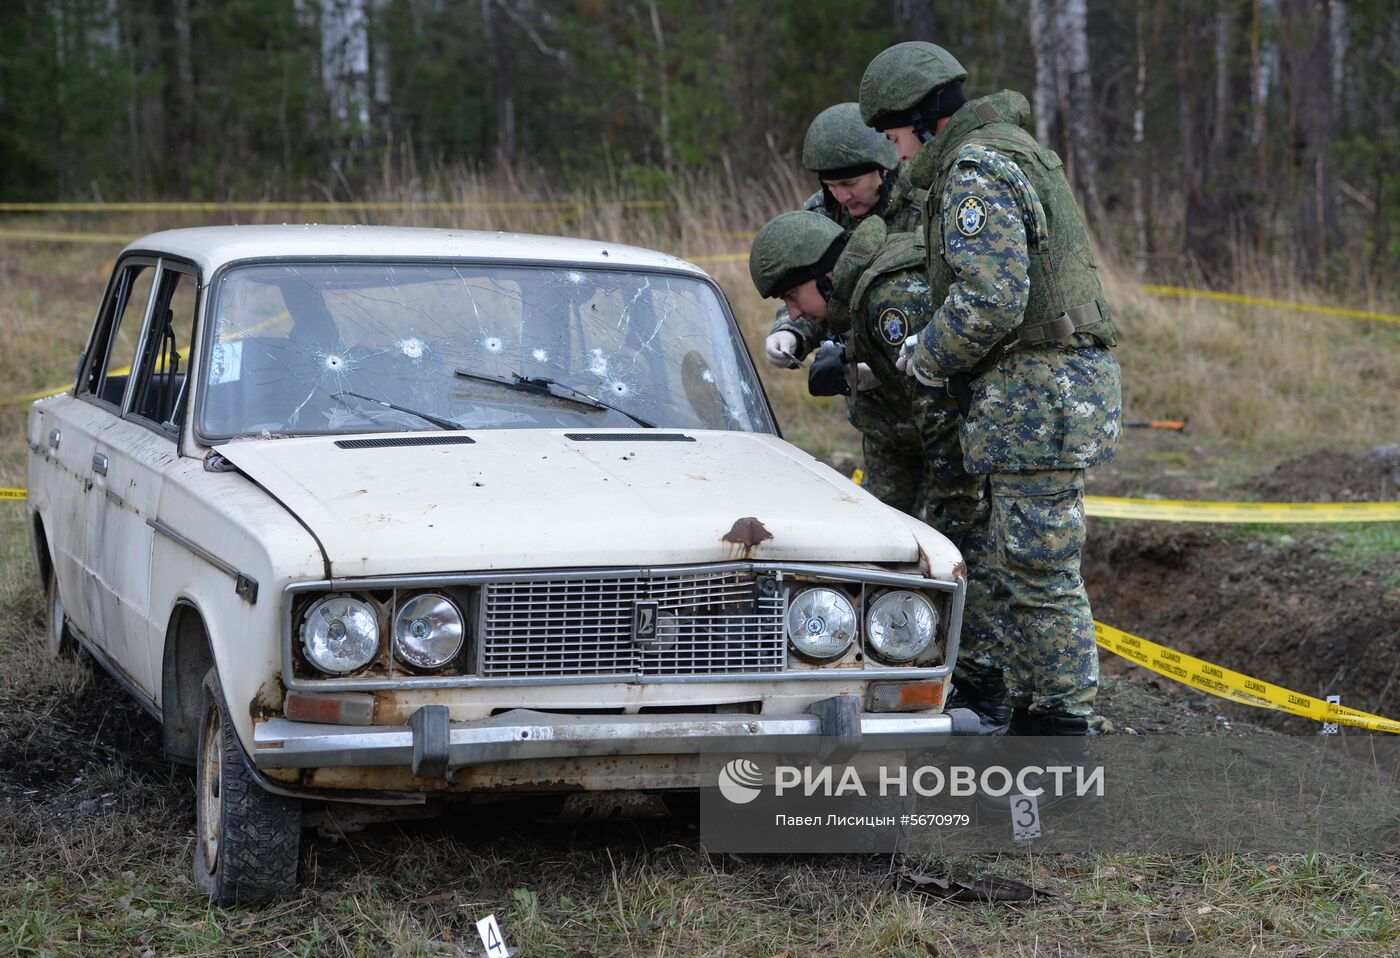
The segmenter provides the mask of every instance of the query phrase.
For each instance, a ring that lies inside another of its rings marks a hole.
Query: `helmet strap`
[[[878,201],[871,211],[872,215],[882,216],[886,210],[888,203],[892,186],[895,176],[895,170],[882,170]]]

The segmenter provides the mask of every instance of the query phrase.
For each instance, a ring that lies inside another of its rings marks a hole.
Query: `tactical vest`
[[[865,300],[877,281],[892,274],[912,269],[924,270],[926,253],[921,235],[913,232],[891,232],[883,220],[873,217],[863,222],[852,234],[833,274],[833,301],[844,323],[848,322],[851,336],[847,351],[848,362],[864,361],[886,386],[906,387],[910,379],[897,370],[893,361],[878,343],[873,325],[879,318],[871,315]]]
[[[1090,334],[1102,346],[1115,347],[1118,338],[1097,272],[1088,230],[1068,185],[1059,155],[1042,147],[1018,122],[1029,110],[1023,96],[1007,91],[966,103],[914,160],[910,179],[928,190],[924,218],[931,296],[944,297],[956,277],[945,258],[941,216],[944,185],[962,149],[969,145],[980,145],[1011,158],[1024,173],[1038,197],[1044,212],[1026,223],[1029,258],[1029,300],[1020,326],[986,359],[989,367],[1008,350],[1052,341],[1074,343],[1073,334]]]
[[[910,181],[908,162],[902,162],[893,175],[884,209],[880,214],[891,232],[908,232],[918,230],[920,223],[927,194],[926,190],[916,189]]]

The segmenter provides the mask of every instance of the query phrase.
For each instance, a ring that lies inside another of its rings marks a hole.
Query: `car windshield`
[[[721,298],[706,281],[674,274],[562,266],[372,263],[280,263],[234,267],[221,275],[210,295],[212,341],[207,345],[197,427],[205,438],[420,430],[444,428],[638,427],[773,431],[765,401]]]

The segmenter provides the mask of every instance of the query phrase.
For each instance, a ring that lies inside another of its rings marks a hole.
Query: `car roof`
[[[128,245],[125,252],[154,252],[173,255],[195,262],[208,275],[228,263],[253,259],[305,258],[452,259],[663,269],[706,275],[702,269],[673,255],[620,244],[560,237],[493,231],[350,225],[253,225],[245,226],[218,226],[167,230],[146,235]]]

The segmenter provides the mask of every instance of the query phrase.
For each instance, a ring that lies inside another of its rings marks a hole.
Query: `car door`
[[[90,531],[95,545],[90,550],[102,588],[102,633],[131,680],[149,700],[154,700],[160,676],[160,653],[151,651],[151,560],[155,531],[148,522],[157,512],[165,472],[179,460],[179,415],[185,407],[186,368],[190,358],[199,280],[194,266],[162,257],[155,272],[153,293],[120,420],[112,425],[98,441],[99,452],[106,457],[106,502]],[[154,613],[164,618],[167,608]],[[164,621],[156,627],[164,634]]]
[[[107,502],[108,445],[111,428],[119,422],[139,339],[152,292],[157,263],[153,257],[129,256],[118,262],[96,318],[75,389],[75,402],[65,402],[46,420],[41,441],[47,443],[57,481],[48,486],[57,491],[52,503],[49,526],[50,544],[68,619],[96,650],[110,658],[113,653],[104,636],[102,611],[104,602],[96,558],[97,539],[94,534]]]

